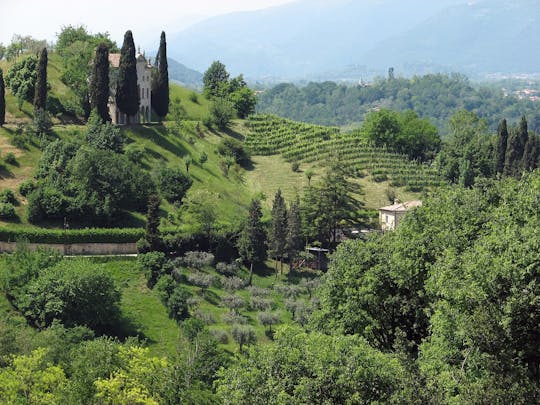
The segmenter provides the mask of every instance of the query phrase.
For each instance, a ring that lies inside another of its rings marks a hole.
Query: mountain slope
[[[202,88],[202,84],[203,74],[195,70],[191,69],[187,67],[181,63],[171,58],[168,58],[168,65],[169,79],[183,86],[196,89]]]
[[[443,0],[435,2],[420,0],[404,2],[397,0],[367,0],[363,1],[343,0],[336,1],[322,0],[302,0],[286,5],[252,12],[234,13],[209,19],[193,26],[171,38],[169,42],[169,55],[202,72],[215,60],[222,60],[233,74],[243,73],[249,78],[279,77],[286,78],[299,78],[308,74],[342,68],[350,64],[365,63],[359,57],[380,41],[410,29],[449,5],[461,3],[465,0]]]
[[[484,72],[531,73],[540,71],[540,55],[537,51],[540,47],[540,9],[537,0],[484,0],[451,7],[439,13],[406,33],[398,35],[383,41],[364,55],[362,59],[371,61],[379,67],[395,66],[414,63],[435,66],[444,66],[448,69],[478,73]]]

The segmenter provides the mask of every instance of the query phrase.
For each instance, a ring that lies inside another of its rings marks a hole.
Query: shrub
[[[167,200],[172,203],[181,203],[186,193],[193,183],[192,179],[179,168],[162,168],[158,175],[158,185],[161,195]]]
[[[222,316],[222,321],[227,324],[231,325],[232,324],[240,324],[242,325],[247,324],[248,320],[246,317],[236,313],[232,312],[229,312],[223,315]]]
[[[210,332],[215,339],[221,344],[227,344],[229,340],[228,334],[223,330],[219,329],[213,329],[215,330],[211,330]]]
[[[148,282],[148,287],[153,287],[156,283],[161,275],[165,273],[165,265],[167,261],[164,253],[160,252],[150,252],[143,254],[139,254],[137,260],[140,267],[143,271]]]
[[[237,290],[239,290],[243,288],[246,284],[245,280],[241,278],[233,276],[234,277],[227,277],[223,279],[222,278],[222,283],[223,287],[227,292],[231,293]]]
[[[183,263],[187,266],[194,269],[201,270],[206,267],[212,265],[214,260],[214,255],[210,253],[206,252],[194,251],[189,251],[191,252],[186,252],[183,258]]]
[[[125,155],[132,163],[137,164],[141,164],[144,157],[145,151],[144,153],[144,148],[137,144],[133,143],[126,146],[124,152]]]
[[[201,288],[201,293],[203,293],[204,295],[205,290],[209,288],[213,283],[215,278],[213,275],[200,272],[195,272],[197,273],[189,274],[187,278],[188,282]]]
[[[12,219],[16,218],[16,213],[13,204],[9,203],[0,203],[0,218],[5,219]]]
[[[250,301],[250,305],[252,309],[260,311],[266,311],[272,308],[274,304],[271,300],[259,297],[252,297]]]
[[[4,161],[8,164],[13,165],[17,165],[17,160],[15,155],[13,152],[8,152],[4,158]]]
[[[220,129],[226,129],[229,125],[234,116],[234,108],[232,104],[227,100],[220,98],[216,98],[210,107],[210,112],[211,118],[214,124]]]
[[[111,333],[117,325],[120,318],[120,292],[110,275],[106,274],[98,267],[85,260],[77,260],[75,261],[61,261],[56,266],[43,270],[37,277],[24,287],[23,291],[16,299],[16,305],[32,323],[41,328],[51,325],[54,319],[58,319],[68,327],[84,324],[98,333]]]
[[[378,182],[382,182],[388,180],[388,176],[385,174],[377,174],[373,175],[373,181]]]
[[[189,99],[192,103],[196,103],[197,105],[198,101],[198,94],[194,91],[189,94]]]
[[[29,179],[20,183],[19,188],[19,193],[23,196],[27,196],[36,188],[36,184],[31,180]]]
[[[61,229],[55,229],[35,228],[21,227],[5,228],[0,227],[0,241],[9,241],[26,240],[31,243],[46,243],[53,244],[76,243],[134,243],[144,235],[144,230],[139,228],[112,228],[108,229],[102,228],[71,229],[66,231]]]
[[[235,325],[232,329],[232,335],[234,340],[239,344],[239,349],[241,353],[244,345],[252,344],[256,342],[256,336],[255,331],[252,326],[240,325]]]
[[[224,275],[229,277],[234,275],[237,274],[239,267],[239,262],[235,261],[229,264],[222,262],[217,263],[216,267],[216,271]]]
[[[277,314],[268,312],[260,312],[257,316],[259,321],[263,326],[268,327],[270,332],[272,331],[272,325],[274,325],[278,323],[280,319],[280,318]]]
[[[201,320],[207,325],[215,324],[217,322],[216,321],[212,313],[204,311],[203,311],[199,309],[195,311],[194,316],[199,319]]]
[[[0,194],[0,203],[9,204],[16,204],[17,201],[15,195],[11,189],[4,189]]]
[[[270,290],[265,288],[261,288],[256,286],[249,286],[247,289],[253,297],[266,297],[270,294]]]
[[[185,288],[181,286],[177,285],[174,289],[167,302],[167,307],[169,312],[169,316],[179,322],[189,317],[189,310],[187,301],[191,297],[191,293]]]
[[[199,158],[199,162],[202,166],[208,159],[208,155],[203,151],[200,156]]]
[[[240,297],[236,295],[229,295],[222,298],[222,302],[224,306],[228,308],[231,312],[237,313],[239,309],[244,307],[245,305],[245,301]]]
[[[218,153],[223,156],[229,156],[233,157],[236,163],[243,165],[249,163],[250,159],[249,153],[245,149],[243,144],[239,141],[233,138],[224,138],[218,146]]]
[[[301,290],[298,286],[294,285],[281,285],[275,287],[276,290],[283,295],[288,298],[295,298],[300,294]]]
[[[300,167],[299,163],[297,162],[293,162],[291,166],[293,172],[298,172]]]

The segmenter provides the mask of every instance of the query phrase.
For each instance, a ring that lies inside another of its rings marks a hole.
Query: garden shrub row
[[[14,227],[0,228],[0,241],[9,242],[13,242],[25,240],[31,243],[63,244],[84,243],[131,243],[135,242],[144,236],[145,231],[141,228],[97,228],[75,229],[66,230],[58,229],[30,228]]]

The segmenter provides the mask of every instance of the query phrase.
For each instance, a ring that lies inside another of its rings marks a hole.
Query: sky
[[[159,44],[159,37],[162,30],[169,34],[178,32],[197,22],[209,17],[230,12],[254,10],[270,7],[292,2],[292,0],[131,0],[16,0],[0,0],[0,43],[9,44],[14,34],[29,35],[37,39],[45,39],[51,43],[64,25],[85,25],[91,33],[109,32],[111,38],[121,45],[125,31],[132,30],[136,44],[148,45]]]

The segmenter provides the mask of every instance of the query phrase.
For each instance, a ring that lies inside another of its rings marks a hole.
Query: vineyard
[[[342,133],[339,128],[319,126],[297,122],[271,115],[253,115],[248,122],[249,132],[245,141],[246,147],[255,155],[282,155],[286,161],[323,166],[328,162],[336,159],[344,165],[351,176],[359,178],[370,175],[376,182],[389,180],[391,185],[397,187],[405,187],[412,191],[420,191],[427,187],[439,186],[444,181],[435,169],[425,164],[419,164],[409,160],[406,156],[390,151],[385,148],[375,147],[369,144],[359,132],[352,132]]]

